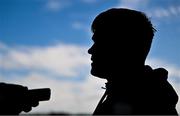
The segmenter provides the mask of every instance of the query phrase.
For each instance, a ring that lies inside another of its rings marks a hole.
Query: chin
[[[93,62],[91,65],[91,73],[92,75],[100,78],[104,78],[106,74],[107,70],[106,72],[104,67],[106,67],[104,65],[100,65],[96,63]]]
[[[98,76],[96,71],[94,69],[93,71],[93,67],[91,70],[91,74],[94,76]]]
[[[104,72],[100,71],[96,70],[98,69],[93,69],[92,67],[91,72],[91,74],[96,77],[105,79],[106,76],[105,76]]]
[[[100,72],[96,69],[92,67],[91,72],[92,75],[95,76],[100,76],[99,73]]]

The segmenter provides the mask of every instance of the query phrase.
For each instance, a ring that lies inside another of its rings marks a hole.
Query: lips
[[[91,57],[91,61],[93,61],[93,57]]]
[[[91,62],[92,60],[91,65],[95,64],[94,63],[94,60],[91,56]]]

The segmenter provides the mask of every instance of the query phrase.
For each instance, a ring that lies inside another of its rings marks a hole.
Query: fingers
[[[38,100],[37,102],[33,102],[31,106],[33,107],[37,107],[39,104]]]
[[[24,112],[28,112],[32,110],[32,107],[30,106],[25,106],[23,109]]]
[[[39,105],[39,101],[32,99],[28,99],[23,103],[22,110],[22,111],[27,112],[31,111],[32,109],[32,107],[37,107]]]
[[[16,115],[22,112],[22,111],[27,112],[31,111],[32,109],[32,107],[37,107],[39,105],[39,101],[48,100],[49,100],[50,96],[50,90],[49,88],[43,89],[45,88],[41,89],[28,90],[28,88],[24,86],[19,85],[11,84],[0,83],[0,114],[12,114]]]

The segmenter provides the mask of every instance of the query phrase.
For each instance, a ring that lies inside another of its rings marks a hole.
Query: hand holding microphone
[[[16,115],[23,111],[26,112],[27,112],[31,111],[32,107],[34,107],[38,106],[39,102],[42,101],[46,101],[50,99],[51,91],[49,88],[45,88],[33,89],[28,90],[28,88],[21,85],[12,84],[0,83],[0,114],[7,115]]]

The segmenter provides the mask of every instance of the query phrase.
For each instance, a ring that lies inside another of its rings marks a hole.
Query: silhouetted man
[[[178,98],[177,94],[167,80],[168,73],[164,68],[153,69],[149,66],[145,65],[145,60],[147,56],[150,49],[155,30],[152,25],[150,21],[144,13],[138,11],[127,9],[110,9],[98,15],[95,19],[92,24],[92,29],[93,35],[92,39],[94,42],[93,46],[87,51],[91,54],[92,65],[91,74],[100,78],[107,79],[106,87],[106,91],[95,110],[93,115],[122,114],[167,114],[176,115],[177,113],[176,109],[175,109]]]

